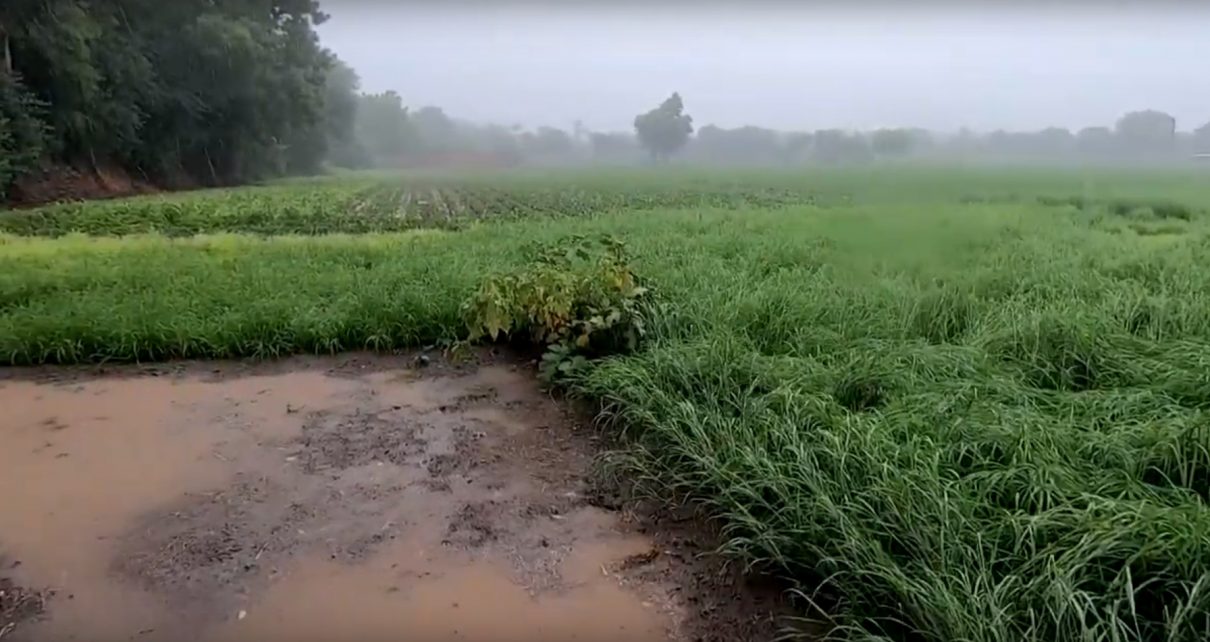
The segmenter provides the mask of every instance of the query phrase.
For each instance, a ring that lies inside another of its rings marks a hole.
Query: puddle
[[[597,641],[630,640],[653,642],[667,640],[667,624],[651,602],[644,602],[597,569],[563,588],[534,595],[515,579],[512,569],[493,560],[468,561],[441,554],[432,560],[410,543],[382,553],[353,568],[323,560],[303,560],[260,599],[248,607],[242,620],[238,615],[206,639],[216,642],[285,639],[318,642],[349,637],[389,640],[528,642],[537,639]]]
[[[294,371],[280,362],[262,373],[203,363],[170,376],[82,377],[47,384],[12,379],[0,382],[0,444],[0,516],[1,581],[51,596],[5,632],[5,640],[135,639],[139,640],[390,639],[394,640],[677,639],[683,612],[674,594],[682,589],[658,573],[629,584],[611,569],[654,546],[611,512],[586,504],[585,478],[593,448],[523,369],[505,363],[458,371],[448,368],[413,369],[409,358],[362,371],[336,371],[322,359],[298,360]]]

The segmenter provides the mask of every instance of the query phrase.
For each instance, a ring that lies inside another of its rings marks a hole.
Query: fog
[[[635,116],[679,90],[696,125],[757,125],[779,130],[860,129],[919,127],[936,131],[1063,128],[1110,125],[1125,112],[1153,107],[1175,116],[1178,128],[1187,132],[1210,120],[1210,86],[1206,72],[1210,41],[1205,35],[1210,11],[1175,2],[1128,6],[1100,3],[1063,3],[1061,7],[940,4],[909,9],[881,3],[856,10],[819,3],[800,8],[764,3],[511,3],[370,2],[353,0],[325,0],[321,6],[332,18],[319,28],[321,41],[357,70],[365,92],[397,91],[408,106],[438,105],[451,115],[482,122],[568,128],[579,119],[589,130],[630,130]]]

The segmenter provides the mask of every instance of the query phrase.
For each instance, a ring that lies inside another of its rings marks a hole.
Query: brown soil
[[[0,485],[0,617],[0,636],[7,640],[324,640],[339,639],[460,640],[731,640],[772,638],[778,592],[750,587],[712,556],[707,532],[668,516],[602,507],[601,493],[587,481],[597,438],[538,388],[529,365],[483,353],[463,365],[408,356],[300,358],[262,364],[206,363],[108,369],[0,370]]]
[[[11,188],[6,205],[13,207],[28,207],[57,202],[114,198],[157,192],[158,188],[147,181],[136,179],[117,166],[104,166],[98,169],[83,169],[57,164],[19,178]]]

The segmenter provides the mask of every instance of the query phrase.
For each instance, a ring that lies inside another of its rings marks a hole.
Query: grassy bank
[[[0,239],[0,361],[22,363],[258,355],[417,345],[461,333],[457,307],[485,276],[521,265],[527,243],[603,231],[622,237],[663,304],[642,351],[600,362],[574,383],[576,390],[604,402],[603,418],[630,437],[630,470],[670,498],[694,498],[725,521],[731,552],[791,574],[833,619],[838,636],[856,640],[1015,641],[1201,640],[1210,636],[1210,276],[1210,190],[1181,176],[969,175],[850,172],[809,177],[817,204],[604,210],[591,217],[519,218],[464,229],[319,236],[84,237]],[[727,179],[677,175],[668,184],[717,179],[702,192],[733,190]],[[1166,216],[1164,202],[1183,205],[1189,216]],[[757,191],[785,177],[750,178]]]

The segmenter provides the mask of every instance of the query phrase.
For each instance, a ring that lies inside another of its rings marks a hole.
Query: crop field
[[[574,369],[561,385],[599,405],[599,421],[624,439],[612,464],[666,502],[696,501],[724,527],[727,552],[755,568],[788,578],[800,593],[798,608],[838,639],[936,642],[1191,641],[1210,639],[1210,180],[1206,173],[876,168],[798,172],[606,171],[452,177],[366,175],[0,212],[0,363],[13,366],[399,349],[460,341],[468,336],[464,305],[490,277],[526,269],[536,247],[558,247],[577,234],[623,240],[631,269],[649,290],[641,344]]]
[[[775,207],[816,202],[811,191],[788,185],[648,181],[642,185],[623,180],[572,181],[565,179],[537,176],[524,179],[412,179],[386,178],[379,180],[360,178],[315,180],[260,187],[229,189],[98,202],[62,204],[0,216],[0,233],[29,236],[60,236],[75,233],[97,236],[119,236],[152,232],[174,237],[208,233],[234,232],[261,235],[391,232],[427,227],[459,228],[478,220],[535,216],[580,216],[616,210],[644,210],[673,207]]]

